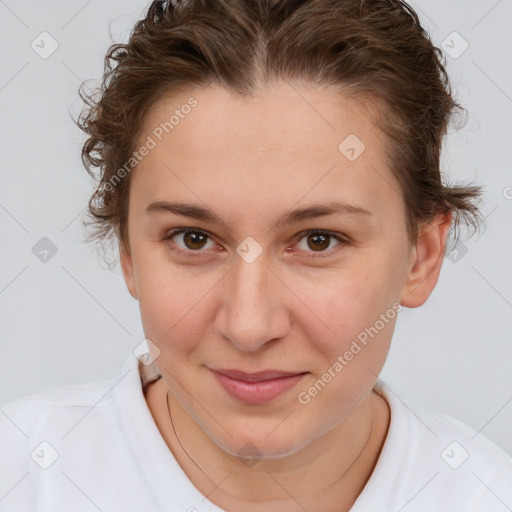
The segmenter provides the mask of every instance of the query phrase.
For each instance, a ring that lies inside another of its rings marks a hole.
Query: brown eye
[[[331,235],[319,234],[314,233],[307,236],[308,247],[314,250],[324,250],[328,248],[330,244]]]
[[[184,234],[183,238],[184,244],[185,242],[186,247],[192,250],[202,249],[205,245],[208,238],[207,236],[201,233],[197,232],[189,231]]]
[[[329,232],[318,230],[309,230],[301,233],[302,237],[297,246],[302,251],[312,253],[319,253],[318,256],[324,255],[321,253],[325,253],[326,256],[333,252],[335,247],[339,245],[345,245],[349,243],[341,236]],[[333,240],[337,243],[332,244]],[[310,256],[315,256],[314,254],[310,254]]]
[[[196,252],[206,252],[201,249],[215,247],[216,245],[206,233],[197,230],[187,229],[180,229],[171,232],[165,236],[164,241],[172,241],[177,248],[178,251],[191,253]],[[209,240],[211,245],[207,247]]]

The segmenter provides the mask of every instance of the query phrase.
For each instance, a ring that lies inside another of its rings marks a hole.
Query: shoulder
[[[0,406],[0,433],[2,453],[9,452],[13,446],[19,446],[23,444],[30,447],[34,440],[45,436],[62,438],[72,426],[86,416],[89,428],[99,421],[104,423],[106,418],[113,413],[119,393],[112,392],[118,387],[117,391],[123,390],[125,395],[137,386],[141,386],[137,363],[133,358],[128,358],[114,376],[110,378],[82,384],[69,384],[19,398]]]
[[[494,511],[509,510],[503,506],[512,507],[512,457],[482,434],[459,420],[440,412],[430,410],[415,403],[397,396],[388,385],[379,380],[375,390],[384,397],[390,406],[391,420],[388,435],[381,455],[383,463],[392,464],[393,457],[401,465],[399,486],[403,502],[413,498],[416,506],[415,510],[426,510],[430,507],[436,506],[438,510],[474,511],[479,510]]]
[[[112,397],[106,394],[111,384],[111,379],[82,384],[67,385],[22,397],[4,404],[0,409],[3,413],[0,417],[0,428],[4,434],[6,428],[15,423],[19,429],[31,431],[49,420],[49,415],[53,416],[50,420],[54,421],[63,416],[72,416],[80,410],[94,407],[103,408],[108,405]]]
[[[3,510],[84,510],[91,506],[83,489],[89,489],[105,510],[150,510],[154,490],[146,479],[148,467],[152,466],[152,473],[158,473],[162,461],[168,467],[172,462],[169,455],[161,449],[165,445],[147,407],[143,393],[143,380],[150,384],[154,373],[145,371],[138,359],[130,355],[112,378],[88,383],[63,386],[14,400],[0,407],[0,496]],[[171,465],[171,472],[177,469]]]
[[[4,404],[0,409],[0,474],[5,479],[7,474],[21,474],[31,470],[35,462],[43,468],[54,461],[61,452],[61,447],[66,440],[66,435],[74,429],[81,430],[76,427],[85,417],[84,426],[93,434],[100,423],[105,424],[105,418],[113,397],[106,393],[111,382],[106,380],[84,384],[63,386],[23,397]],[[68,437],[71,441],[76,439],[77,435]]]

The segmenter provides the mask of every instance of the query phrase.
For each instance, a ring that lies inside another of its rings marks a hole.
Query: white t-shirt
[[[112,379],[81,385],[66,386],[12,401],[0,408],[0,512],[113,512],[152,512],[161,511],[184,512],[209,512],[222,510],[206,499],[191,483],[176,461],[157,428],[143,394],[143,386],[159,376],[152,365],[144,365],[131,354]],[[396,396],[379,378],[374,389],[388,401],[391,412],[389,431],[373,474],[352,508],[351,512],[504,512],[512,510],[512,458],[500,448],[459,421],[443,414],[430,412]]]

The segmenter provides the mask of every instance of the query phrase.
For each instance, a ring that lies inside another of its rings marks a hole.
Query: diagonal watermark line
[[[202,405],[200,401],[195,398],[188,389],[183,386],[176,378],[176,377],[167,370],[163,368],[160,370],[167,375],[189,395],[191,399],[195,401],[199,407],[201,407],[212,419],[214,421],[231,437],[233,436],[214,416]],[[171,420],[172,423],[172,417]]]
[[[277,424],[265,437],[269,437],[274,431],[276,431],[279,426],[296,410],[296,407],[293,408],[291,412],[284,417],[282,421]]]
[[[511,103],[512,101],[512,97],[508,96],[506,92],[501,89],[495,81],[487,74],[472,60],[472,64],[485,76],[486,76],[489,81],[507,98]]]
[[[431,17],[430,17],[419,7],[417,3],[412,1],[413,0],[408,0],[409,2],[410,3],[414,5],[414,8],[421,12],[423,16],[429,20],[438,30],[439,28],[439,27]]]
[[[336,167],[335,163],[324,175],[319,178],[317,182],[312,185],[309,190],[304,193],[292,206],[292,208],[296,206],[299,202],[303,200],[305,196],[311,192],[318,184],[321,181]]]
[[[28,61],[9,79],[1,88],[0,86],[0,92],[19,74],[29,63]]]
[[[483,218],[484,228],[482,234],[480,234],[475,243],[479,241],[485,232],[486,230],[486,224],[485,222],[491,215],[500,205],[498,204]]]
[[[495,206],[484,218],[485,221],[499,206],[499,204]]]
[[[1,294],[17,279],[28,267],[28,265],[27,265],[6,285],[4,287],[1,291],[0,289],[0,294]]]
[[[388,383],[385,383],[386,387],[392,392],[394,396],[402,402],[412,414],[414,414],[419,421],[437,438],[439,439],[439,437],[436,433],[418,414],[399,396],[391,387]],[[367,369],[377,378],[378,378],[378,374],[376,374],[371,368]]]
[[[28,439],[29,437],[11,418],[1,409],[0,408],[0,413],[2,413],[14,426],[15,427]]]
[[[277,480],[270,472],[266,471],[266,472],[281,488],[284,492],[300,506],[303,511],[308,512],[308,510],[297,500],[295,496],[294,496]]]
[[[66,226],[59,232],[62,234],[77,218],[83,213],[86,208],[85,206],[79,213],[75,215],[71,221],[66,224]]]
[[[437,476],[440,473],[438,472],[418,491],[412,498],[411,498],[400,508],[398,512],[399,512],[404,509],[407,505],[419,495]]]
[[[316,109],[314,107],[309,101],[292,86],[290,82],[285,79],[284,79],[289,86],[316,112],[334,131],[336,131],[335,127]]]
[[[97,405],[107,394],[111,392],[118,383],[126,377],[127,374],[131,372],[131,368],[115,382],[89,409],[67,432],[60,438],[63,439],[82,421]]]
[[[210,495],[217,490],[220,486],[233,472],[231,471],[217,484],[216,484],[214,488],[209,492],[205,495],[201,501],[203,501],[207,500]]]
[[[18,485],[29,473],[28,471],[20,480],[16,483],[0,498],[0,502]]]
[[[78,489],[94,506],[101,512],[103,512],[101,508],[81,489],[68,475],[61,470],[61,473]]]
[[[198,200],[206,206],[208,206],[189,186],[173,171],[171,167],[164,162],[164,166],[186,187]]]
[[[0,206],[16,223],[28,234],[29,232],[21,222],[6,208],[1,203]]]
[[[84,5],[61,27],[61,31],[63,29],[85,8],[92,0],[88,0]]]
[[[495,5],[488,10],[471,28],[472,29],[473,29],[485,19],[490,13],[492,11],[497,7],[497,5],[501,3],[501,0],[498,0]]]
[[[27,29],[30,27],[23,21],[23,19],[19,16],[6,4],[4,0],[0,0],[0,3],[4,5]]]
[[[215,282],[209,290],[205,293],[201,297],[187,312],[183,314],[177,322],[169,329],[167,331],[164,335],[165,338],[169,333],[171,331],[175,328],[177,324],[195,308],[213,289],[220,281],[222,281],[227,274],[233,270],[231,269],[230,269],[220,278]]]
[[[65,267],[61,265],[61,268],[80,286],[98,305],[117,323],[125,332],[131,336],[131,334],[107,309],[74,277]]]
[[[175,437],[183,450],[194,464],[208,479],[213,485],[214,483],[214,488],[204,497],[202,501],[204,501],[209,495],[215,491],[226,478],[228,478],[231,473],[230,471],[217,485],[214,481],[203,469],[189,453],[183,445],[177,433],[175,425],[172,418],[171,408],[169,402],[169,389],[166,393],[166,399],[169,417]],[[173,376],[171,374],[171,378],[179,384]],[[197,405],[201,405],[199,401]],[[216,420],[210,415],[212,419]],[[208,411],[204,410],[208,413],[209,415]],[[223,429],[222,425],[218,424],[222,427]],[[230,436],[229,432],[225,431],[229,434]],[[194,397],[190,396],[194,399]]]
[[[482,275],[474,265],[470,265],[476,273],[490,286],[510,307],[512,307],[512,303],[503,295],[493,286],[491,282]]]
[[[402,198],[402,194],[400,190],[399,190],[382,175],[370,162],[369,165],[380,178],[390,187],[398,194],[400,198]]]
[[[169,167],[164,161],[164,166],[171,172],[172,172],[175,177],[196,197],[204,206],[210,209],[209,207],[204,200],[197,195],[177,174],[173,171],[171,167]],[[227,226],[227,229],[232,233],[234,232],[233,231],[231,227]]]
[[[164,166],[187,188],[205,207],[209,208],[209,207],[204,200],[197,195],[178,175],[173,171],[171,167],[164,162]],[[232,229],[228,226],[229,231],[232,233]]]
[[[61,59],[61,63],[77,78],[81,83],[83,81],[79,75],[74,71],[73,71],[67,63],[62,60]]]
[[[484,482],[472,469],[472,472],[475,476],[502,504],[510,511],[512,511],[512,507],[504,502],[494,491],[491,487]]]
[[[336,334],[319,316],[305,303],[300,298],[279,276],[268,266],[265,267],[272,272],[288,289],[304,306],[308,308],[309,311],[320,320],[325,327],[334,335],[336,335]]]
[[[482,430],[483,430],[493,421],[495,417],[499,415],[504,408],[512,401],[512,398],[510,398],[491,418],[476,432],[472,438],[473,439],[480,434]]]

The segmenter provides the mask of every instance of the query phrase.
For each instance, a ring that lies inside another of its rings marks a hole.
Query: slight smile
[[[225,391],[234,398],[249,405],[261,405],[269,402],[288,391],[298,383],[308,372],[287,372],[275,370],[269,370],[252,373],[247,373],[239,370],[231,369],[209,369]]]

